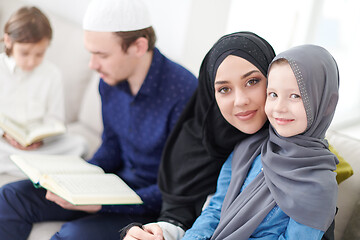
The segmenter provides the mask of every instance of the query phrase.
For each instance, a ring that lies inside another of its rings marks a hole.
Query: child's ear
[[[12,45],[12,41],[10,37],[6,32],[4,35],[4,42],[5,46],[7,49],[11,49]]]

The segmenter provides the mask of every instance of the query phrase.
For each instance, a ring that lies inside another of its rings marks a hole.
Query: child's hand
[[[10,136],[7,134],[5,132],[3,136],[7,142],[14,147],[21,150],[33,150],[38,148],[43,145],[43,143],[42,141],[36,142],[26,147],[25,147],[20,144],[14,139]]]

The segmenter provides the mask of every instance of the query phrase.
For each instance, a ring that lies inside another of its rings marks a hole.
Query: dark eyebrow
[[[215,85],[216,84],[220,85],[228,83],[228,81],[215,81]]]
[[[250,71],[242,76],[241,75],[241,79],[242,79],[246,78],[254,73],[259,73],[261,72],[257,70],[253,70],[251,71]],[[215,84],[221,84],[219,85],[224,84],[225,84],[229,81],[224,80],[222,81],[215,81]]]
[[[259,73],[259,71],[257,70],[253,70],[245,74],[241,77],[243,79],[253,74],[254,73]]]

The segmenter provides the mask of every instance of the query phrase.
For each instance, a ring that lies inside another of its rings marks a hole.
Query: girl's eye
[[[292,94],[291,93],[290,98],[294,99],[301,98],[301,96],[297,94]]]
[[[222,87],[220,88],[219,88],[218,92],[222,94],[226,94],[226,93],[230,92],[230,88],[226,87]]]
[[[257,79],[253,78],[255,79],[249,79],[251,80],[247,81],[246,86],[252,86],[257,84],[257,83],[261,80]]]
[[[277,97],[277,94],[273,92],[269,92],[268,95],[269,97],[273,98]]]

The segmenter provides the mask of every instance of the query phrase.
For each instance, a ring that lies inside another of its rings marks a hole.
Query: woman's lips
[[[239,119],[243,121],[248,120],[254,117],[257,111],[258,110],[250,110],[252,111],[241,112],[234,115]]]

